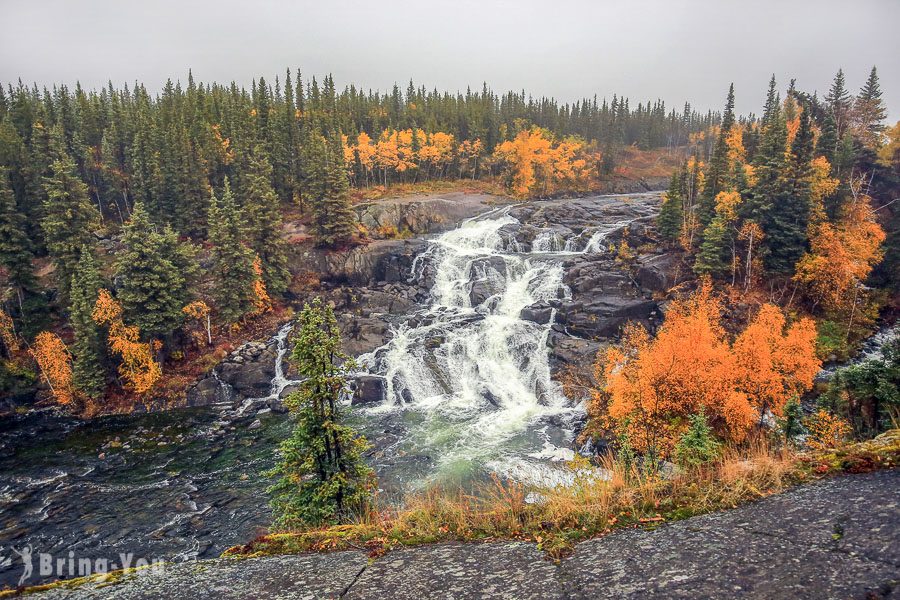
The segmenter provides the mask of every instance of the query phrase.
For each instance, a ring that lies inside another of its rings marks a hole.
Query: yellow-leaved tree
[[[162,375],[160,364],[154,360],[154,355],[162,345],[157,339],[150,342],[140,342],[140,331],[137,327],[125,325],[122,318],[123,312],[121,304],[114,299],[107,289],[100,289],[92,315],[93,320],[97,323],[108,327],[108,341],[110,349],[122,359],[118,369],[120,375],[125,381],[125,385],[138,394],[143,394],[150,390]]]

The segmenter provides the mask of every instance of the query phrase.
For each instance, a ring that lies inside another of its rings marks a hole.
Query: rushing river
[[[359,359],[366,370],[385,378],[386,398],[383,404],[354,411],[353,422],[370,437],[390,438],[371,458],[386,489],[394,491],[419,487],[431,481],[466,480],[493,472],[528,480],[553,478],[553,465],[573,454],[574,422],[584,409],[568,400],[549,374],[547,338],[552,322],[540,324],[520,319],[522,309],[534,303],[567,297],[560,260],[569,254],[602,251],[602,237],[622,224],[614,221],[563,241],[550,231],[543,232],[525,252],[509,233],[518,222],[501,208],[435,238],[416,261],[410,277],[432,277],[431,302],[404,318],[387,345]],[[273,465],[276,443],[289,433],[289,421],[279,415],[258,413],[259,402],[145,415],[113,416],[86,422],[41,413],[0,420],[0,559],[26,547],[58,557],[112,558],[125,551],[146,558],[182,559],[216,556],[228,546],[248,541],[269,522],[264,471]],[[0,587],[15,585],[22,568],[17,560],[0,569]],[[271,393],[275,398],[288,383],[278,360]],[[288,346],[289,326],[276,335],[280,358]]]
[[[520,318],[522,310],[531,305],[568,297],[559,258],[551,256],[554,251],[566,252],[561,241],[555,249],[544,235],[536,253],[524,252],[508,231],[519,222],[502,211],[471,220],[438,238],[414,263],[412,278],[433,277],[430,304],[401,324],[388,344],[360,358],[360,363],[385,379],[386,394],[383,404],[365,410],[374,422],[387,415],[405,428],[398,442],[399,450],[413,457],[409,462],[419,466],[404,475],[418,483],[469,478],[488,471],[527,480],[552,478],[551,461],[572,457],[573,420],[579,418],[583,408],[569,401],[551,376],[546,340],[554,319],[543,325]]]

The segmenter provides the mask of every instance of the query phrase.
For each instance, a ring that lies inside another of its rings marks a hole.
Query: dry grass
[[[900,456],[900,430],[893,430],[873,441],[808,455],[772,446],[762,439],[742,448],[727,448],[716,463],[700,468],[680,471],[667,478],[657,473],[643,473],[606,457],[596,469],[587,469],[585,462],[570,464],[574,480],[570,485],[539,489],[497,479],[473,494],[434,488],[409,498],[402,507],[372,511],[355,524],[267,534],[246,545],[226,550],[227,555],[244,556],[364,548],[376,556],[394,547],[442,541],[482,541],[501,539],[532,541],[554,558],[570,553],[574,543],[624,527],[652,527],[660,523],[730,507],[785,490],[789,486],[834,472],[853,472],[893,467]]]

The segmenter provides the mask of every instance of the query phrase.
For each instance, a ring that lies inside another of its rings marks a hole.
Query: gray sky
[[[442,0],[438,1],[380,0],[0,0],[0,81],[75,82],[90,87],[141,80],[155,91],[170,77],[184,81],[189,67],[197,80],[248,84],[252,77],[281,75],[286,67],[300,67],[305,75],[332,72],[339,87],[352,82],[365,88],[389,89],[396,80],[404,88],[410,78],[430,88],[461,90],[487,81],[496,91],[519,90],[569,101],[594,94],[610,97],[615,91],[636,101],[660,98],[678,109],[686,99],[699,109],[721,108],[729,81],[735,81],[738,112],[760,111],[769,77],[774,72],[783,90],[792,76],[800,89],[825,91],[838,67],[844,68],[851,91],[856,92],[875,63],[893,122],[900,118],[900,0],[517,0]]]

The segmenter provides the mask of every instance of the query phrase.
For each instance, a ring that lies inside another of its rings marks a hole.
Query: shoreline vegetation
[[[737,506],[831,475],[895,468],[900,460],[900,429],[894,428],[871,440],[806,451],[784,444],[776,445],[761,437],[740,447],[729,447],[708,464],[665,472],[658,470],[648,472],[606,454],[599,462],[599,469],[591,469],[585,460],[569,463],[574,483],[545,489],[497,479],[473,494],[436,488],[408,498],[400,507],[369,511],[352,523],[301,530],[276,531],[225,551],[223,556],[248,558],[262,555],[359,549],[376,557],[396,547],[455,541],[516,540],[534,542],[553,559],[572,553],[575,543],[628,527],[654,527],[664,523]]]

